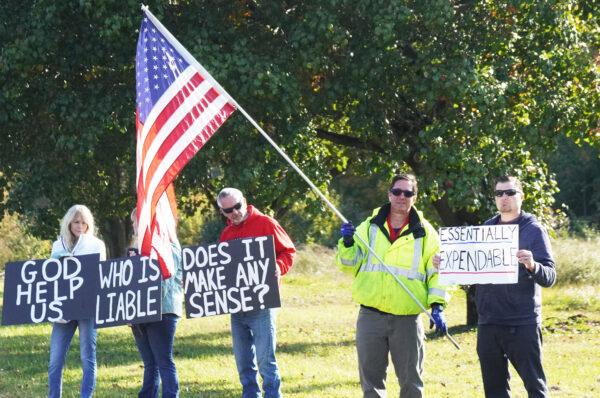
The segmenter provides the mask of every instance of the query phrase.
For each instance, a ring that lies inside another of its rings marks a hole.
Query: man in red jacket
[[[264,398],[281,398],[281,381],[275,356],[276,344],[275,309],[264,309],[243,313],[231,314],[231,329],[234,353],[239,376],[243,389],[242,398],[258,398],[262,396],[258,381],[257,365],[263,381]],[[273,235],[277,267],[276,271],[278,279],[287,273],[292,266],[296,250],[291,240],[285,231],[275,219],[263,214],[251,205],[248,205],[241,191],[234,188],[224,188],[217,197],[217,203],[221,212],[227,219],[227,225],[221,234],[220,241],[244,238]]]

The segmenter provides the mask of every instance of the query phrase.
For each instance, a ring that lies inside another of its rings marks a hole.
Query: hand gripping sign
[[[276,274],[276,268],[273,237],[269,236],[239,239],[184,248],[182,253],[184,274],[185,305],[187,318],[201,317],[231,313],[246,312],[268,308],[280,307],[279,289]]]

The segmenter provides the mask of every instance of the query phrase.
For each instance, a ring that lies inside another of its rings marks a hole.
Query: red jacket
[[[293,265],[293,260],[295,256],[296,250],[290,238],[285,231],[276,220],[269,216],[265,215],[251,205],[247,205],[248,217],[238,225],[231,223],[228,219],[228,224],[222,232],[220,237],[220,241],[232,240],[242,238],[266,236],[273,235],[276,261],[280,269],[281,275],[285,275]]]

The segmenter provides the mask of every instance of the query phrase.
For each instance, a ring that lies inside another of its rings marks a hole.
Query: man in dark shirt
[[[547,233],[534,216],[520,210],[524,196],[520,180],[511,176],[504,176],[497,179],[495,190],[495,200],[499,214],[485,222],[485,225],[514,224],[519,225],[519,249],[516,254],[519,262],[519,275],[517,284],[480,284],[476,290],[476,302],[478,317],[477,352],[479,357],[486,398],[500,398],[510,397],[508,362],[509,360],[520,375],[530,398],[549,397],[542,364],[541,309],[541,287],[550,287],[555,283],[556,275],[555,266]]]

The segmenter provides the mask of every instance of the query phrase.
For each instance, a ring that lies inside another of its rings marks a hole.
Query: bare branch
[[[359,149],[380,153],[386,153],[385,149],[376,143],[375,142],[365,141],[358,138],[335,133],[321,129],[316,129],[316,133],[319,138],[344,146]]]

